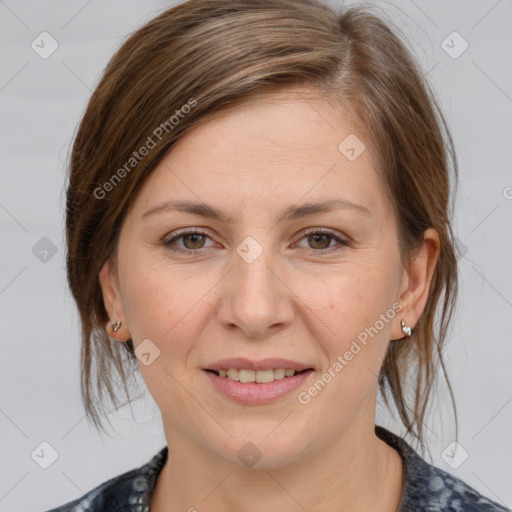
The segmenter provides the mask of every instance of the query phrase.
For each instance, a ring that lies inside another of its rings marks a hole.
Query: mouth
[[[258,405],[269,404],[285,398],[298,388],[306,385],[315,373],[314,367],[301,363],[288,360],[275,358],[256,361],[244,358],[232,358],[218,361],[203,368],[203,372],[212,386],[221,396],[239,404],[250,405]]]
[[[272,403],[290,396],[291,393],[301,386],[305,386],[315,372],[312,368],[303,369],[298,371],[291,369],[286,376],[286,369],[250,370],[251,369],[217,369],[203,369],[204,374],[212,386],[219,394],[233,402],[246,405],[262,405]]]
[[[279,380],[291,378],[297,375],[314,370],[314,368],[304,363],[280,358],[269,358],[262,360],[255,360],[243,357],[223,359],[207,365],[204,369],[208,372],[212,373],[221,378],[229,379],[236,382],[265,384]]]
[[[265,384],[273,382],[277,380],[288,379],[297,375],[313,371],[313,368],[308,368],[301,370],[297,370],[290,368],[270,368],[262,370],[257,370],[246,368],[222,368],[218,370],[210,369],[205,369],[206,372],[212,373],[219,377],[228,379],[237,382],[251,384],[249,383]]]

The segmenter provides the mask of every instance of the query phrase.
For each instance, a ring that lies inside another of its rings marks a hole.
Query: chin
[[[299,456],[306,450],[306,440],[303,447],[299,438],[292,436],[284,430],[278,433],[279,427],[276,430],[276,425],[274,421],[272,427],[253,435],[238,435],[233,438],[229,437],[226,441],[226,445],[214,451],[228,462],[236,466],[253,470],[282,468],[294,463]]]

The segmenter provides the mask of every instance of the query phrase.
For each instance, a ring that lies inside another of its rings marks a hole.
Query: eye
[[[204,248],[204,243],[206,238],[210,238],[205,232],[192,228],[178,234],[169,240],[165,240],[162,242],[165,247],[178,252],[184,252],[190,254],[196,253],[200,249]],[[185,247],[176,246],[176,242],[181,239]]]
[[[162,245],[174,251],[190,254],[198,253],[200,249],[206,248],[205,243],[205,239],[212,239],[204,232],[193,228],[191,228],[179,233],[171,239],[162,241]],[[335,252],[348,245],[348,242],[328,230],[314,229],[306,232],[302,239],[307,239],[309,243],[313,248],[313,253],[320,254],[331,252]],[[340,247],[331,246],[331,241],[336,241]],[[181,240],[185,247],[179,247],[176,243]]]
[[[321,254],[329,252],[335,252],[348,245],[348,242],[333,233],[329,231],[318,229],[314,229],[307,231],[303,239],[306,239],[312,248],[313,247],[313,252],[317,254]],[[337,242],[342,247],[330,246],[330,245],[333,240]]]

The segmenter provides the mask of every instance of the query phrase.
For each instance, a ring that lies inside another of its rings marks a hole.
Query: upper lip
[[[222,369],[250,369],[254,370],[279,369],[292,369],[298,371],[300,371],[313,368],[309,365],[298,362],[279,358],[269,358],[257,361],[241,358],[233,358],[223,359],[208,365],[203,369],[218,371]]]

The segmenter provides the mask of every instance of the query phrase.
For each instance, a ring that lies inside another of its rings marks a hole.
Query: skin
[[[399,321],[404,318],[413,329],[425,307],[432,275],[439,253],[439,239],[435,229],[425,231],[423,247],[404,268],[400,263],[396,218],[369,147],[352,163],[337,148],[352,132],[365,139],[349,116],[341,116],[323,99],[306,91],[286,90],[263,102],[253,102],[197,127],[179,142],[148,178],[131,207],[121,229],[116,264],[107,261],[100,274],[104,300],[112,321],[121,320],[123,327],[111,335],[124,342],[131,336],[135,347],[149,337],[161,353],[148,367],[139,361],[140,372],[161,413],[170,455],[157,481],[151,504],[152,512],[198,510],[219,511],[397,511],[402,491],[403,467],[399,454],[374,434],[377,378],[390,339],[404,338]],[[202,369],[211,362],[237,356],[257,359],[280,357],[306,363],[315,369],[303,386],[276,402],[264,405],[239,405],[217,393]],[[309,388],[350,346],[359,333],[371,326],[398,301],[402,308],[306,406],[298,402],[296,393]],[[289,206],[326,200],[339,197],[366,207],[368,214],[347,208],[275,224],[275,216]],[[230,224],[188,213],[168,210],[141,218],[151,207],[172,199],[197,201],[215,206],[234,219]],[[208,237],[185,237],[175,241],[173,246],[197,252],[193,255],[175,252],[161,244],[185,228],[198,228]],[[249,264],[235,250],[248,235],[255,239],[264,252]],[[255,467],[246,467],[236,454],[249,441],[263,454]],[[327,229],[350,243],[344,246],[328,236],[315,238],[304,233],[307,228]]]

